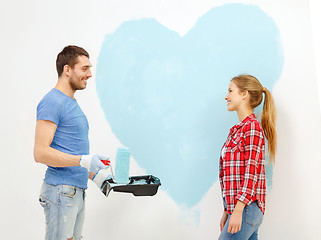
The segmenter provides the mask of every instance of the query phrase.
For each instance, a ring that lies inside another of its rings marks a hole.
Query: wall
[[[273,92],[278,112],[278,151],[274,168],[269,170],[270,188],[267,199],[267,211],[260,233],[261,239],[317,239],[321,237],[318,231],[320,211],[313,199],[319,199],[321,195],[315,188],[320,185],[321,180],[317,170],[321,167],[319,154],[313,150],[319,148],[321,129],[320,104],[313,52],[313,43],[308,2],[302,0],[290,1],[179,1],[150,1],[145,0],[133,1],[124,0],[116,1],[32,1],[0,3],[3,13],[0,20],[3,24],[1,44],[2,59],[1,94],[1,148],[3,163],[0,172],[2,186],[0,232],[4,237],[39,239],[44,236],[44,218],[42,210],[37,202],[45,167],[33,161],[33,147],[36,105],[47,91],[56,84],[55,59],[57,54],[65,45],[72,44],[83,46],[91,55],[94,76],[88,83],[87,89],[76,94],[77,100],[86,114],[90,124],[91,152],[107,154],[114,160],[117,146],[132,146],[134,155],[131,160],[131,175],[152,174],[160,177],[163,183],[156,196],[139,198],[126,194],[111,193],[107,199],[90,181],[87,193],[87,212],[84,229],[84,236],[89,239],[197,239],[216,239],[219,234],[219,222],[222,212],[222,205],[217,177],[217,151],[207,147],[203,152],[212,154],[207,160],[196,154],[205,144],[195,147],[197,136],[192,134],[198,128],[178,134],[185,134],[188,141],[183,142],[183,155],[180,164],[192,164],[181,172],[175,164],[173,155],[160,164],[163,158],[156,154],[154,160],[141,160],[139,153],[149,149],[135,150],[136,145],[130,143],[136,139],[133,129],[115,125],[120,121],[117,113],[109,117],[106,102],[114,100],[117,105],[133,87],[126,90],[127,82],[120,86],[120,90],[125,89],[124,94],[108,98],[117,86],[111,79],[108,86],[100,85],[99,78],[106,73],[103,62],[108,60],[104,59],[103,50],[110,38],[118,36],[115,43],[125,43],[116,33],[127,33],[120,27],[129,26],[128,30],[137,33],[129,24],[142,23],[147,18],[152,19],[152,27],[149,32],[155,35],[157,26],[170,39],[177,39],[179,46],[185,46],[181,39],[192,39],[192,44],[205,39],[200,31],[211,27],[208,22],[196,31],[211,11],[230,3],[255,4],[278,30],[270,33],[280,38],[275,43],[280,51],[273,53],[276,58],[266,63],[276,64],[272,71],[267,71],[272,66],[251,64],[247,71],[256,72]],[[167,65],[160,61],[167,56],[157,56],[159,63],[148,67],[143,66],[145,77],[154,81],[143,93],[157,113],[156,118],[166,119],[158,114],[172,110],[161,106],[170,107],[172,102],[183,104],[176,99],[163,103],[168,97],[168,89],[152,92],[163,85],[156,81],[165,79],[171,88],[180,90],[178,86],[170,85],[181,73],[183,86],[192,84],[203,65],[196,66],[195,73],[187,73],[187,69],[176,67],[189,57],[204,59],[204,55],[197,56],[196,50],[189,55],[174,53],[171,59],[178,58],[168,66],[176,68],[156,68]],[[223,81],[199,90],[205,96],[196,106],[204,106],[204,112],[196,112],[196,116],[207,113],[205,117],[193,119],[186,111],[179,115],[187,120],[186,128],[191,128],[194,120],[197,126],[204,124],[210,132],[216,129],[222,121],[229,120],[222,128],[226,134],[230,125],[237,122],[236,114],[224,112],[224,82],[228,83],[229,78],[249,66],[233,62],[228,72],[225,68],[215,76]],[[215,147],[224,142],[220,132],[214,140],[206,135]],[[112,46],[109,51],[115,54],[115,60],[130,60],[130,55],[122,59]],[[224,54],[219,60],[227,61],[219,69],[226,67],[230,63]],[[176,130],[178,122],[171,120],[166,121]],[[148,54],[137,59],[140,65],[148,58]],[[137,107],[130,97],[125,106]],[[191,98],[190,105],[183,105],[183,110],[198,100],[196,91],[196,99]],[[174,181],[175,174],[180,174],[181,183]],[[138,77],[127,69],[123,73],[134,77]],[[153,156],[154,152],[161,147],[159,143],[148,156]],[[202,75],[203,80],[213,72],[205,69],[207,74]],[[214,122],[201,122],[206,116]],[[223,116],[220,122],[213,119],[219,115]],[[215,113],[214,105],[223,108]],[[174,149],[180,147],[169,141]],[[126,131],[133,139],[126,139]],[[262,54],[265,45],[257,51]],[[139,52],[149,48],[146,44]],[[154,76],[153,72],[166,75]],[[208,46],[209,52],[216,46]],[[211,84],[211,80],[206,78],[207,84]],[[209,110],[213,102],[213,113]],[[214,94],[206,95],[212,89]],[[122,67],[120,62],[114,66]],[[191,92],[187,89],[185,97]],[[129,125],[135,119],[130,118]],[[199,178],[203,181],[198,186]],[[202,179],[203,172],[207,177]],[[148,52],[154,50],[153,45]],[[167,53],[165,48],[161,51]]]

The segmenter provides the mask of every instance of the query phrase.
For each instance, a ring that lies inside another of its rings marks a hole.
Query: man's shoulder
[[[43,100],[49,100],[53,99],[56,100],[63,99],[63,97],[57,89],[54,88],[50,90],[43,98]]]
[[[66,99],[64,95],[58,90],[54,88],[53,88],[43,97],[38,106],[44,105],[48,105],[52,107],[55,107],[62,106],[66,103]]]
[[[37,114],[38,118],[44,118],[44,116],[55,115],[60,115],[59,113],[61,112],[64,107],[64,101],[54,89],[52,89],[44,96],[37,106]]]

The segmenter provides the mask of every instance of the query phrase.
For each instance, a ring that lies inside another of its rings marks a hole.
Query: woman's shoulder
[[[254,114],[250,116],[249,116],[245,123],[244,124],[242,129],[244,130],[242,131],[257,130],[261,130],[262,128],[261,124],[257,119]]]

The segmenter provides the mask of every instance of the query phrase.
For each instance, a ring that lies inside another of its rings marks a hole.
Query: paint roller
[[[159,186],[161,185],[160,180],[156,177],[151,175],[139,176],[133,176],[129,177],[130,156],[130,152],[128,148],[119,147],[117,151],[116,158],[115,171],[115,175],[111,165],[110,168],[112,178],[105,181],[102,186],[101,190],[107,197],[110,191],[119,192],[131,193],[135,196],[152,196],[156,194]],[[106,165],[108,163],[102,162]]]

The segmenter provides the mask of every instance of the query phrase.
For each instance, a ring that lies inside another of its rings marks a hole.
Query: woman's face
[[[243,98],[243,94],[240,91],[236,85],[232,80],[229,85],[228,92],[225,98],[225,99],[227,102],[227,110],[230,111],[237,111],[242,102]]]

